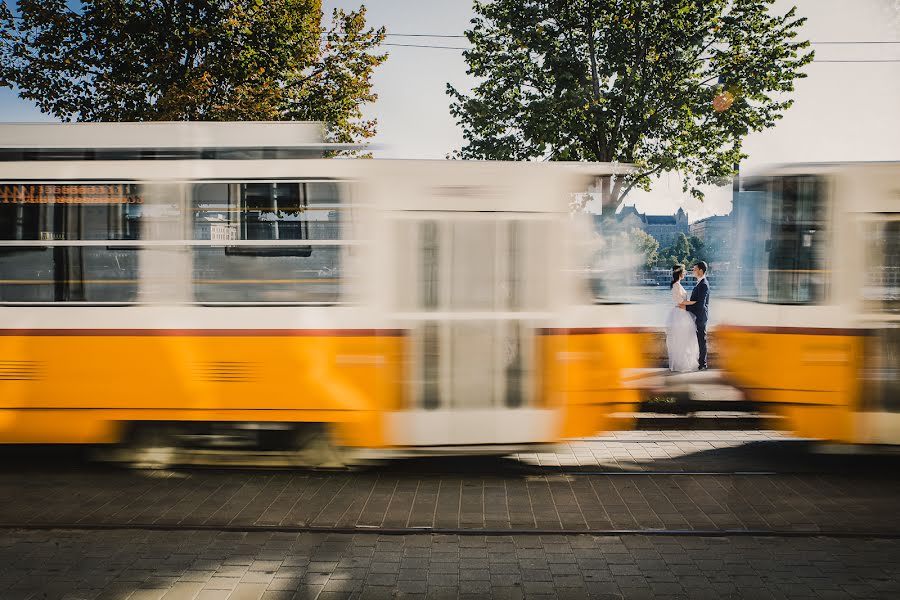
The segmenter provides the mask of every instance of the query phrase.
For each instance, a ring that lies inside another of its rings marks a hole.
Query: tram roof
[[[770,177],[801,175],[815,175],[832,172],[839,170],[850,169],[854,170],[867,169],[895,168],[900,167],[900,161],[894,160],[875,160],[873,161],[832,161],[810,162],[776,163],[759,165],[742,174],[741,178],[745,181],[758,181]]]
[[[357,146],[325,143],[324,124],[317,122],[278,121],[274,122],[126,122],[104,123],[0,123],[0,160],[114,160],[198,158],[296,158],[320,156],[326,150],[352,149]]]

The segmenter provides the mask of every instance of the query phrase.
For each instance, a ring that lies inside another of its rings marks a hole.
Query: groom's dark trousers
[[[706,278],[704,276],[697,284],[692,291],[690,299],[694,304],[684,307],[693,314],[695,318],[699,351],[699,358],[698,365],[700,369],[707,369],[707,336],[706,329],[708,318],[709,288]]]

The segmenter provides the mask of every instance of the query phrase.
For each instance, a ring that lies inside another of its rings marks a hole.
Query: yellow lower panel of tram
[[[385,432],[385,413],[404,408],[404,337],[400,332],[297,331],[105,330],[32,330],[0,334],[0,443],[114,443],[121,439],[127,423],[141,421],[301,422],[332,423],[339,444],[375,448],[392,445]],[[538,336],[538,403],[561,412],[558,439],[581,437],[622,427],[628,423],[611,415],[634,410],[640,400],[638,392],[622,387],[621,370],[642,366],[647,334],[630,331],[565,330]]]
[[[544,367],[541,383],[541,393],[548,405],[560,407],[563,411],[562,428],[559,436],[564,439],[589,436],[597,433],[630,427],[633,422],[616,414],[635,412],[641,400],[639,391],[624,387],[622,374],[625,370],[644,368],[648,349],[652,341],[650,334],[638,329],[618,328],[578,329],[550,330],[539,338]]]
[[[148,420],[161,421],[336,422],[343,444],[374,447],[385,445],[380,415],[399,406],[403,337],[394,332],[354,331],[176,331],[140,330],[105,332],[101,330],[35,331],[0,335],[0,443],[107,443],[119,440],[124,422]]]
[[[860,377],[865,348],[863,332],[829,329],[721,327],[715,332],[714,346],[725,374],[766,410],[785,419],[782,428],[799,436],[824,440],[854,442],[854,414],[860,406]]]

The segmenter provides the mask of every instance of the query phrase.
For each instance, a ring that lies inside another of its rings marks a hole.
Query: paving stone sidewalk
[[[570,444],[573,457],[586,447],[595,459],[604,453],[619,455],[613,464],[596,459],[591,472],[569,472],[562,466],[567,454],[555,454],[556,466],[535,455],[546,466],[539,468],[501,458],[490,461],[415,462],[355,473],[322,473],[298,471],[175,471],[161,476],[106,467],[17,470],[9,462],[0,475],[0,525],[211,527],[415,528],[591,532],[633,530],[701,531],[768,530],[799,532],[900,533],[900,482],[891,468],[869,471],[854,468],[871,462],[841,463],[835,472],[807,473],[802,472],[737,474],[728,470],[747,465],[775,470],[806,460],[805,450],[789,440],[752,443],[726,438],[682,439],[642,437],[635,440],[583,440]],[[647,463],[664,472],[670,463],[680,467],[669,474],[638,472]],[[659,447],[670,455],[668,459],[652,457]],[[694,473],[697,459],[710,474]]]
[[[558,536],[468,537],[424,535],[402,536],[280,533],[9,531],[0,538],[0,598],[7,600],[218,600],[461,599],[492,598],[500,600],[539,599],[689,598],[693,599],[752,598],[886,599],[900,597],[900,540],[814,538],[591,536]]]

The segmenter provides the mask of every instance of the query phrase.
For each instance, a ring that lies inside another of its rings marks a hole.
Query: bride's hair
[[[678,264],[673,266],[672,271],[672,280],[670,284],[670,288],[674,287],[675,283],[676,283],[680,280],[683,273],[684,273],[685,268],[682,264]]]

